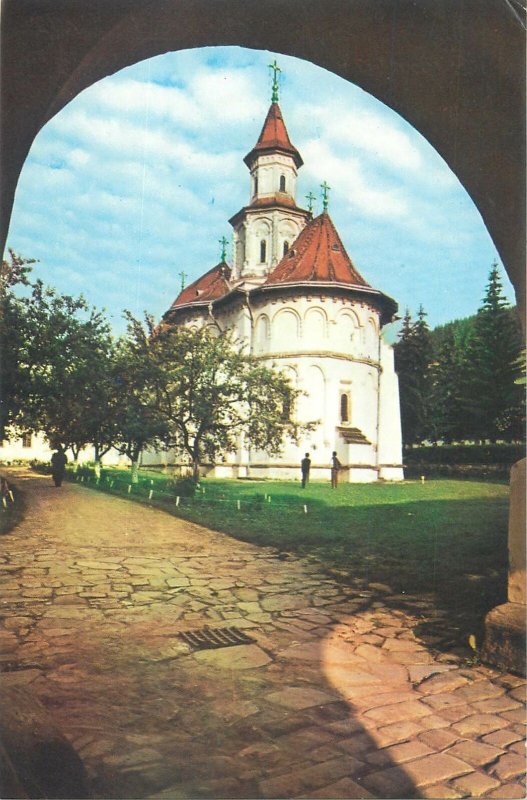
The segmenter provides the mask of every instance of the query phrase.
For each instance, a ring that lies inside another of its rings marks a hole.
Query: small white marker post
[[[423,475],[420,476],[421,482],[423,485],[425,481],[425,476]]]
[[[110,483],[110,488],[113,488],[114,484],[114,483],[113,479]]]
[[[147,499],[151,500],[153,495],[153,491],[152,488],[149,492],[149,498]]]
[[[240,510],[241,508],[240,500],[238,498],[237,503],[237,509]]]
[[[8,492],[8,495],[12,503],[13,502],[14,504],[14,496],[12,491],[10,489]]]
[[[304,513],[307,514],[307,505],[304,504],[303,509],[304,509]]]
[[[7,509],[7,501],[5,496],[3,496],[2,499],[2,503],[4,508]]]
[[[132,484],[129,484],[128,488],[129,489],[127,490],[129,495],[131,492]]]
[[[180,503],[180,498],[178,495],[176,498],[176,507],[178,507]]]
[[[271,497],[269,494],[267,498],[268,503],[271,503]]]

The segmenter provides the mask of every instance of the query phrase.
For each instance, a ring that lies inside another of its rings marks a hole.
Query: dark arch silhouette
[[[128,65],[168,51],[210,45],[236,45],[269,50],[306,59],[352,81],[397,111],[424,135],[449,164],[476,203],[516,289],[519,306],[523,304],[525,235],[524,186],[524,63],[525,41],[520,4],[511,0],[277,0],[8,0],[2,4],[2,245],[6,235],[18,176],[33,141],[40,128],[84,88]]]

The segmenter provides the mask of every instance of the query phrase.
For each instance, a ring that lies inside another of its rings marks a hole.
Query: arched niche
[[[255,335],[254,350],[257,355],[268,350],[270,338],[270,322],[269,318],[266,314],[262,314],[257,319],[255,325]]]
[[[284,309],[277,312],[273,318],[272,327],[272,336],[273,350],[276,351],[284,350],[289,351],[297,346],[300,330],[300,320],[298,314],[291,309]]]
[[[324,347],[327,340],[327,317],[324,311],[318,308],[309,308],[304,316],[303,335],[304,342],[307,346],[318,347]]]
[[[346,352],[355,346],[360,336],[360,323],[356,314],[350,310],[345,310],[338,313],[333,328],[333,337],[335,346],[341,348]]]

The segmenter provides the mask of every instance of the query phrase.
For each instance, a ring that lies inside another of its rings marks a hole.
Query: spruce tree
[[[461,388],[463,404],[466,410],[467,432],[471,437],[481,440],[513,439],[522,435],[524,411],[523,390],[516,382],[520,374],[518,359],[521,352],[521,337],[518,320],[505,298],[497,264],[493,263],[484,297],[475,319],[472,336],[467,349],[468,362]]]
[[[428,438],[428,424],[430,404],[430,379],[431,347],[430,333],[424,310],[420,307],[417,320],[414,324],[407,308],[398,340],[395,346],[395,367],[399,378],[402,434],[404,445],[409,446]]]

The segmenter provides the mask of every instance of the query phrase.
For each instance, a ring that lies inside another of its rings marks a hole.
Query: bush
[[[495,444],[477,445],[479,444],[422,446],[404,449],[404,463],[409,467],[428,464],[433,465],[497,465],[510,467],[517,461],[525,457],[525,444]]]
[[[182,477],[175,480],[172,485],[173,491],[176,496],[185,497],[194,497],[195,495],[198,484],[192,477]]]

